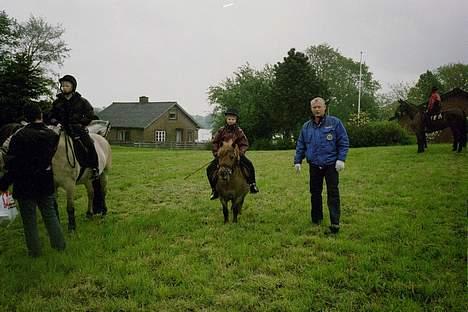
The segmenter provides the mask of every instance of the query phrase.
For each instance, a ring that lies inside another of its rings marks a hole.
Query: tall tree
[[[0,124],[15,121],[21,116],[23,105],[30,101],[39,101],[44,104],[43,100],[52,96],[54,87],[53,67],[62,65],[64,60],[68,55],[69,49],[61,38],[64,31],[60,25],[52,26],[47,23],[41,18],[31,17],[27,22],[20,24],[8,17],[5,12],[0,12],[0,45],[1,49],[0,58]]]
[[[359,71],[360,63],[354,61],[350,58],[344,57],[338,50],[333,48],[326,44],[320,44],[322,45],[312,46],[307,49],[306,53],[312,66],[315,70],[319,78],[327,84],[330,94],[333,99],[330,106],[331,114],[335,115],[344,120],[347,120],[350,114],[357,112],[359,80]],[[378,115],[378,109],[376,93],[380,88],[380,84],[373,79],[373,75],[366,64],[362,64],[362,69],[361,110],[366,112],[375,119]]]
[[[274,113],[272,116],[272,121],[275,132],[282,135],[287,140],[298,134],[301,127],[310,114],[310,99],[316,96],[321,96],[328,99],[328,91],[325,85],[320,83],[319,79],[304,53],[298,52],[293,48],[288,51],[288,55],[284,58],[282,62],[278,62],[274,67],[274,73],[275,77],[273,87],[273,97],[271,109]]]
[[[426,102],[431,93],[432,87],[437,87],[440,92],[444,92],[442,85],[438,77],[431,71],[427,70],[426,72],[420,75],[419,79],[415,85],[408,93],[408,99],[411,103],[420,104]]]
[[[248,64],[240,67],[233,77],[227,79],[216,86],[210,86],[208,93],[208,98],[211,104],[215,106],[214,111],[215,120],[214,125],[216,129],[224,124],[224,117],[223,112],[228,108],[235,108],[239,110],[240,114],[240,124],[250,141],[252,143],[259,139],[270,139],[272,135],[272,129],[270,121],[271,115],[270,105],[273,76],[273,72],[271,66],[266,66],[264,70],[260,71],[253,69]]]
[[[468,92],[468,64],[455,63],[453,64],[449,64],[441,66],[437,69],[436,73],[443,88],[446,92],[451,90],[455,88],[460,88]]]
[[[19,43],[17,49],[18,53],[23,54],[31,60],[33,68],[41,68],[46,71],[51,71],[50,65],[63,65],[63,61],[69,54],[70,50],[62,37],[65,31],[63,27],[60,25],[53,26],[47,23],[43,18],[31,16],[27,22],[20,24],[19,30]]]

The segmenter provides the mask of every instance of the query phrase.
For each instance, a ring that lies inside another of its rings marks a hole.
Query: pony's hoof
[[[87,219],[91,219],[93,217],[93,213],[92,213],[88,211],[86,213],[86,217]]]

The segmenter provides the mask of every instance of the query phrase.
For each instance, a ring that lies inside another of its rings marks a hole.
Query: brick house
[[[111,131],[106,138],[112,143],[179,143],[183,144],[196,142],[198,138],[198,130],[202,127],[176,102],[150,102],[147,96],[141,96],[138,102],[114,102],[108,107],[98,113],[99,119],[108,120],[111,124]]]

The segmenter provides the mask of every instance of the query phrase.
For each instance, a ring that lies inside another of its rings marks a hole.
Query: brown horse
[[[217,179],[216,188],[219,194],[221,205],[222,203],[224,218],[224,223],[228,223],[229,219],[228,202],[231,201],[233,216],[233,222],[237,223],[238,214],[240,214],[244,201],[246,195],[249,191],[249,186],[246,180],[246,173],[239,163],[240,157],[240,153],[237,146],[232,146],[232,139],[228,142],[224,142],[218,152],[219,166],[217,173]]]
[[[454,109],[442,111],[442,119],[430,121],[429,126],[424,123],[425,117],[424,106],[417,106],[409,103],[403,100],[399,100],[400,104],[395,112],[393,119],[399,119],[405,115],[409,117],[411,121],[410,126],[416,135],[418,147],[418,153],[424,152],[425,147],[427,147],[426,142],[426,133],[442,130],[446,128],[450,128],[453,136],[453,151],[461,152],[464,146],[466,147],[467,140],[466,117],[464,112],[459,109]]]

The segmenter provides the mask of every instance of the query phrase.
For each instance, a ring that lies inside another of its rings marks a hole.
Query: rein
[[[75,168],[76,166],[76,156],[75,154],[71,137],[64,132],[65,142],[65,146],[67,161],[71,168]],[[70,160],[69,149],[70,149],[72,153],[71,152],[72,157],[72,161]],[[62,130],[61,131],[62,133]]]

